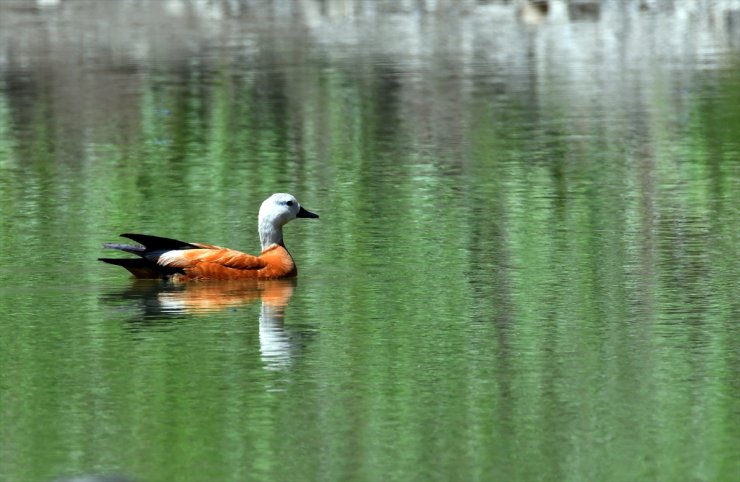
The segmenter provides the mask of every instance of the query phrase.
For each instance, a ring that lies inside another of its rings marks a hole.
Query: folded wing
[[[198,249],[174,250],[163,253],[159,256],[157,263],[162,266],[174,268],[191,269],[196,268],[202,264],[215,264],[225,268],[241,270],[257,270],[265,267],[265,262],[258,257],[230,249],[214,246]]]

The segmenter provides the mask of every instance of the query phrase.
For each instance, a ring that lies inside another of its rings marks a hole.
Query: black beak
[[[297,213],[296,217],[301,218],[318,218],[320,217],[316,214],[311,212],[305,209],[301,206],[298,213]]]

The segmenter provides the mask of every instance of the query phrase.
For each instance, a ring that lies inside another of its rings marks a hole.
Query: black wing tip
[[[136,258],[97,258],[97,260],[103,262],[116,265],[120,265],[122,266],[130,263],[132,260],[136,260]]]
[[[123,233],[121,236],[132,240],[143,245],[147,251],[151,251],[160,250],[164,251],[169,250],[192,249],[196,249],[198,246],[180,240],[158,236],[133,233]]]
[[[135,245],[115,243],[104,243],[102,247],[109,249],[114,249],[134,253],[141,253],[145,252],[146,248],[140,245]]]

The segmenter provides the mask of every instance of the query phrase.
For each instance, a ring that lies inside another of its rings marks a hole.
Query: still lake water
[[[730,481],[740,479],[740,5],[736,2],[606,2],[579,9],[554,0],[546,15],[505,2],[418,3],[277,2],[266,8],[252,2],[45,2],[4,2],[0,7],[0,419],[0,481],[48,481],[80,474],[118,474],[140,482],[280,480],[447,481]],[[291,192],[321,219],[293,221],[284,234],[301,272],[296,282],[190,284],[134,283],[122,269],[95,261],[121,232],[142,232],[257,251],[256,214],[261,200],[276,190]]]

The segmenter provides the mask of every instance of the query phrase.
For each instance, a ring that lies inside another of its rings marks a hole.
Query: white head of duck
[[[296,218],[318,218],[318,215],[303,208],[294,196],[288,193],[275,193],[266,199],[261,205],[258,216],[258,226],[262,251],[275,244],[284,246],[282,228],[286,223]]]

